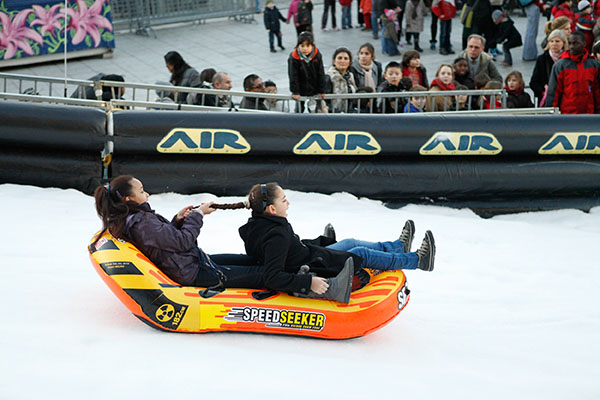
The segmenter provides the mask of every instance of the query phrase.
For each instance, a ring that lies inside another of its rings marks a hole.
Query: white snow
[[[600,238],[600,208],[585,213],[574,210],[518,214],[482,219],[469,210],[410,205],[397,210],[387,209],[379,202],[343,194],[326,195],[286,191],[291,203],[289,219],[300,237],[315,237],[329,221],[335,226],[338,238],[355,237],[366,240],[390,240],[397,237],[406,218],[414,219],[417,229],[414,247],[418,246],[426,228],[434,232],[437,248],[435,272],[406,271],[412,300],[393,322],[377,332],[358,339],[336,341],[254,334],[221,333],[205,334],[177,334],[157,331],[138,321],[112,294],[91,266],[86,248],[91,235],[101,227],[91,197],[76,191],[3,184],[0,188],[2,314],[0,318],[0,399],[107,399],[176,398],[397,399],[600,399],[599,291],[600,265],[596,251]],[[201,247],[209,253],[244,251],[236,229],[248,218],[248,211],[218,211],[208,216],[199,239]],[[215,196],[164,194],[150,196],[151,207],[169,218],[183,207]],[[239,198],[223,198],[219,201],[239,201]]]

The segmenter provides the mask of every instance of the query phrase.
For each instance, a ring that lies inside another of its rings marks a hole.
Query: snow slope
[[[147,327],[129,313],[103,283],[90,264],[86,249],[90,237],[100,226],[91,197],[76,191],[4,184],[0,186],[1,255],[0,272],[4,310],[0,325],[0,400],[35,399],[242,398],[441,399],[600,399],[599,291],[600,263],[594,250],[600,241],[600,208],[588,213],[572,210],[512,215],[483,219],[468,210],[409,205],[398,210],[387,209],[379,202],[343,194],[326,195],[286,191],[291,203],[289,219],[300,237],[316,237],[328,221],[334,225],[339,238],[352,237],[373,241],[396,239],[407,217],[417,222],[416,247],[426,229],[433,230],[438,248],[435,272],[406,271],[412,300],[391,324],[366,337],[341,342],[254,334],[219,333],[198,335],[165,333]],[[210,253],[244,251],[236,230],[248,217],[247,210],[218,211],[208,216],[199,240],[203,249]],[[210,195],[151,195],[151,207],[169,218],[183,206],[214,198]],[[220,201],[240,201],[236,197]]]

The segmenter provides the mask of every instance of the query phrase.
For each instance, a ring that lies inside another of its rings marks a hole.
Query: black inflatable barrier
[[[106,116],[103,110],[87,108],[3,101],[0,105],[0,176],[0,183],[28,184],[44,187],[74,188],[90,194],[101,181],[102,167],[100,158],[106,137]]]
[[[502,210],[545,209],[566,206],[587,209],[600,204],[600,134],[593,129],[600,124],[600,116],[453,116],[431,115],[400,116],[334,115],[263,115],[220,113],[140,112],[115,112],[115,153],[113,161],[113,174],[130,173],[140,177],[150,192],[171,191],[185,193],[209,192],[218,195],[245,195],[253,183],[276,181],[290,189],[328,193],[344,191],[357,195],[386,201],[392,206],[409,202],[444,204],[459,207],[476,207],[484,213]]]

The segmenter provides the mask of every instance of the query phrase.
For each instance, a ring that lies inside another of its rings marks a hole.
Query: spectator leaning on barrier
[[[400,64],[394,61],[391,61],[386,65],[384,73],[384,82],[378,87],[377,91],[382,93],[399,92],[403,92],[408,89],[402,80],[402,68]],[[403,110],[407,102],[404,97],[392,98],[394,97],[387,97],[385,98],[380,98],[379,101],[378,108],[384,113],[401,113]]]
[[[353,74],[350,68],[352,61],[352,55],[349,49],[343,47],[336,49],[333,55],[333,63],[326,72],[327,87],[329,88],[328,93],[339,94],[351,94],[356,92],[357,88]],[[344,99],[333,99],[331,102],[331,112],[351,112],[354,107],[351,101]]]
[[[423,112],[426,105],[426,96],[411,96],[408,103],[404,108],[403,113],[416,113]],[[410,92],[420,91],[423,92],[428,90],[420,85],[413,85],[409,91]]]
[[[460,84],[466,86],[468,90],[474,90],[474,81],[469,72],[469,65],[467,59],[463,57],[457,57],[453,63],[454,65],[455,85]]]
[[[508,94],[506,102],[507,108],[532,108],[534,106],[529,95],[524,91],[525,85],[522,75],[519,71],[511,71],[507,76],[505,80],[505,88]]]
[[[484,72],[490,76],[492,80],[499,82],[503,81],[501,74],[499,73],[491,55],[483,51],[484,49],[486,40],[481,35],[473,34],[469,36],[467,43],[467,49],[460,54],[459,56],[466,59],[469,65],[469,73],[472,79],[480,72]]]
[[[187,64],[179,53],[175,51],[169,51],[164,57],[165,63],[167,68],[171,74],[170,82],[175,86],[200,87],[202,83],[199,72]],[[178,92],[175,101],[177,103],[186,103],[188,92]]]
[[[325,92],[325,74],[321,54],[315,45],[313,33],[309,32],[303,32],[298,36],[297,45],[291,53],[288,59],[288,67],[289,87],[292,94],[292,98],[297,101],[296,106],[296,112],[304,112],[304,102],[299,102],[300,96],[312,96],[319,95],[324,98]],[[321,102],[318,102],[319,110]]]
[[[567,37],[563,30],[557,29],[550,33],[544,53],[537,58],[530,82],[530,86],[540,106],[544,105],[543,99],[545,98],[551,71],[555,62],[559,60],[563,51],[567,49]]]
[[[244,78],[243,84],[245,92],[265,93],[265,86],[262,80],[258,75],[254,74],[250,74]],[[240,105],[240,109],[246,109],[267,111],[268,110],[264,102],[265,100],[264,98],[256,97],[244,97]]]
[[[549,107],[558,107],[563,114],[600,114],[600,84],[599,80],[600,68],[599,62],[590,56],[585,48],[585,35],[581,32],[574,32],[568,37],[569,50],[563,53],[560,60],[556,62],[552,68],[545,105]]]
[[[408,50],[403,54],[402,61],[402,72],[403,76],[411,79],[413,85],[420,85],[427,88],[429,85],[426,68],[421,64],[420,53],[416,50]]]
[[[454,78],[454,70],[451,64],[444,64],[440,65],[432,82],[429,90],[433,92],[436,91],[444,91],[455,90],[455,86],[453,82]],[[451,110],[451,105],[453,104],[453,100],[451,96],[436,96],[427,98],[427,111],[447,111]]]
[[[357,58],[353,62],[351,69],[354,76],[357,87],[364,87],[362,86],[370,87],[374,90],[376,90],[383,80],[383,69],[381,63],[375,60],[375,49],[371,43],[364,43],[359,49]]]
[[[265,102],[268,110],[271,111],[275,111],[284,112],[284,105],[282,101],[278,101],[277,99],[267,98]],[[276,94],[278,93],[276,84],[273,81],[269,80],[264,82],[265,88],[265,92],[271,94]]]

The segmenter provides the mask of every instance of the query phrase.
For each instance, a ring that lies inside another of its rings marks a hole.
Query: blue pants
[[[278,45],[280,48],[283,47],[282,42],[282,35],[280,31],[279,32],[275,32],[271,30],[270,32],[269,30],[269,41],[270,49],[273,50],[274,50],[274,46],[275,36],[277,39]]]
[[[382,35],[382,41],[383,53],[385,53],[391,56],[400,54],[400,53],[396,44],[393,40],[394,39],[386,38],[385,39]]]
[[[440,49],[450,50],[451,48],[450,40],[452,24],[452,20],[450,19],[448,20],[440,20]]]
[[[326,247],[334,250],[350,252],[363,258],[363,267],[381,270],[416,269],[418,265],[418,257],[415,252],[405,253],[403,247],[402,242],[398,240],[391,242],[371,242],[354,239],[345,239]]]
[[[342,6],[342,29],[347,28],[352,26],[351,15],[351,6]]]
[[[540,10],[536,5],[532,3],[524,8],[527,16],[527,23],[523,46],[522,58],[527,61],[536,60],[537,56],[537,46],[536,42],[538,30],[540,14]]]
[[[378,35],[378,20],[379,16],[378,16],[373,12],[372,11],[371,18],[371,25],[372,29],[373,37],[377,37]]]

